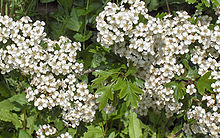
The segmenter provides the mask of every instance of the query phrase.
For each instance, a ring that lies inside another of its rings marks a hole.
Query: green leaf
[[[9,111],[14,110],[19,111],[19,109],[14,105],[17,105],[18,102],[20,105],[23,105],[27,103],[27,100],[24,93],[15,95],[12,97],[0,102],[0,109],[4,109]]]
[[[27,132],[30,136],[32,134],[35,128],[35,123],[38,115],[38,111],[37,113],[36,109],[32,116],[27,117],[27,126],[28,130],[27,128]]]
[[[66,27],[71,30],[74,31],[79,31],[80,28],[82,24],[83,23],[78,20],[78,16],[76,12],[75,8],[72,8],[72,10],[70,16],[70,17],[67,22]]]
[[[157,9],[159,6],[159,0],[151,0],[151,1],[148,7],[149,11],[156,10],[157,10]]]
[[[13,113],[8,110],[4,109],[0,109],[0,120],[8,122],[12,122],[16,129],[18,128],[22,128],[22,124],[21,121],[20,121],[18,116],[16,115],[18,114]]]
[[[137,106],[137,102],[141,101],[140,100],[138,95],[136,94],[142,94],[143,92],[143,91],[130,81],[126,81],[128,82],[124,82],[124,85],[122,85],[119,87],[121,90],[119,94],[120,99],[125,98],[127,106],[131,105],[132,106]]]
[[[94,87],[96,87],[103,83],[103,82],[114,73],[105,71],[100,70],[97,70],[96,73],[100,76],[92,81],[94,83],[93,86]]]
[[[130,138],[140,138],[142,135],[142,131],[140,123],[140,121],[137,117],[137,114],[133,112],[130,112],[129,119],[129,134]]]
[[[210,92],[214,92],[212,90],[211,84],[215,82],[217,80],[212,79],[209,79],[209,78],[211,74],[210,70],[209,72],[208,72],[201,77],[200,78],[196,83],[198,91],[201,95],[203,95],[206,89],[207,90]]]
[[[116,137],[114,130],[113,133],[112,131],[108,137],[109,138],[115,138],[115,135]]]
[[[26,95],[23,93],[15,95],[7,100],[11,101],[10,102],[14,104],[14,106],[13,110],[17,111],[21,111],[24,107],[24,105],[28,103],[27,98],[26,100]]]
[[[131,65],[125,75],[126,77],[130,75],[132,75],[137,72],[137,71],[136,67],[135,67]]]
[[[113,95],[112,86],[110,85],[108,85],[104,87],[97,90],[96,94],[101,94],[97,100],[98,102],[99,100],[100,105],[99,106],[99,110],[102,110],[106,105],[108,101],[108,99],[113,100]]]
[[[93,126],[87,126],[87,130],[88,129],[86,133],[84,133],[84,137],[82,138],[101,138],[105,135],[104,134],[101,128],[100,127],[100,126],[95,127]]]
[[[80,33],[76,33],[73,37],[76,41],[83,42],[88,40],[92,35],[92,31],[89,31],[88,35],[87,33],[85,37],[81,34]]]
[[[76,134],[77,130],[78,129],[68,128],[68,133],[72,136],[74,136]]]
[[[165,85],[165,87],[170,88],[172,88],[174,91],[174,97],[176,101],[177,101],[182,98],[184,94],[183,91],[183,87],[181,82],[179,83],[178,83],[174,81],[170,82]]]
[[[93,57],[91,65],[92,67],[96,67],[100,66],[103,61],[104,63],[106,59],[102,53],[97,52],[97,53],[94,54]]]
[[[210,7],[210,1],[208,0],[202,0],[202,3],[204,3],[206,7]]]
[[[57,0],[58,3],[65,9],[71,9],[72,7],[73,1],[71,0]]]
[[[7,97],[6,98],[10,96],[10,92],[5,82],[3,81],[1,81],[0,84],[0,93],[3,97]]]
[[[144,88],[144,81],[136,77],[135,78],[135,82],[134,82],[138,87],[143,88]]]
[[[157,136],[156,132],[154,132],[151,137],[152,138],[157,138]]]
[[[196,80],[194,79],[199,77],[198,72],[198,70],[196,69],[192,70],[194,69],[190,69],[190,71],[189,69],[186,75],[186,78],[192,80]]]
[[[7,100],[11,101],[9,102],[16,102],[22,105],[26,104],[27,103],[29,102],[27,101],[25,93],[22,93],[20,94],[15,95]]]
[[[9,111],[13,109],[14,107],[14,105],[7,99],[5,100],[0,102],[0,109],[8,110]]]
[[[155,127],[159,122],[160,116],[162,114],[155,113],[155,112],[151,110],[151,111],[148,112],[149,116],[149,121],[153,124],[154,124]]]
[[[126,82],[126,80],[125,82],[122,78],[118,78],[116,82],[113,86],[113,90],[115,91],[123,89],[122,88],[121,86],[124,86]]]
[[[193,4],[198,1],[196,0],[184,0],[190,4]]]
[[[146,5],[150,3],[151,0],[144,0],[144,1]]]
[[[19,131],[19,137],[17,138],[31,138],[31,137],[27,132],[22,129]]]
[[[189,65],[187,60],[185,59],[183,59],[182,62],[187,69],[187,70],[191,70],[191,67]]]
[[[47,3],[54,2],[56,0],[40,0],[40,3]]]
[[[64,124],[63,121],[61,121],[58,117],[54,122],[56,128],[60,131],[64,128]]]
[[[212,1],[218,8],[220,5],[220,0],[212,0]]]

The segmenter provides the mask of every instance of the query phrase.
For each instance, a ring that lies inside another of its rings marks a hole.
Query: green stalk
[[[107,126],[108,121],[107,123],[108,120],[108,114],[106,114],[106,118],[105,127],[104,134],[104,138],[106,138]]]
[[[24,108],[24,120],[23,129],[25,132],[26,128],[26,110]]]
[[[27,15],[27,14],[31,8],[33,4],[34,1],[32,0],[31,1],[26,10],[25,11],[25,15]]]
[[[3,0],[1,0],[1,14],[3,14]]]
[[[5,15],[8,15],[8,4],[6,0],[5,9]]]
[[[118,127],[119,132],[118,137],[120,137],[121,126],[121,122],[119,120],[119,129]]]
[[[87,16],[86,14],[85,18],[84,22],[85,20],[84,27],[84,32],[83,36],[85,39],[86,36],[86,30],[87,20]],[[87,6],[86,4],[86,10],[88,10],[89,4],[89,0],[87,0],[87,4],[86,2]],[[83,51],[85,48],[85,40],[83,42]]]
[[[12,3],[12,8],[10,12],[10,16],[12,17],[14,13],[15,3],[15,1],[13,0]]]

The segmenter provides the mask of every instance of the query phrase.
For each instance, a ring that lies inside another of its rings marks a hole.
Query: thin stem
[[[12,7],[13,8],[9,7],[11,8],[10,13],[10,17],[12,17],[14,13],[14,11],[15,5],[14,7],[15,3],[14,0],[13,0],[11,4],[10,4]]]
[[[6,0],[5,9],[5,15],[8,15],[8,4]]]
[[[106,120],[105,125],[104,138],[106,138],[107,126],[108,114],[106,114]]]
[[[118,128],[119,132],[118,137],[120,137],[121,124],[120,120],[119,122],[119,130]]]
[[[166,0],[166,5],[168,10],[168,14],[171,14],[168,2],[168,0]]]
[[[95,71],[96,70],[98,69],[96,68],[91,68],[93,69],[89,69],[87,70],[81,74],[79,75],[81,76]]]
[[[174,137],[178,137],[183,131],[183,129],[181,129],[181,130],[177,132],[174,136]]]
[[[86,34],[86,30],[87,20],[87,16],[86,14],[85,18],[84,22],[85,20],[84,28],[84,32],[83,37],[85,38]],[[88,10],[89,4],[89,0],[87,0],[86,6],[86,10]],[[83,51],[85,48],[85,40],[83,42]]]
[[[24,121],[23,130],[26,130],[26,110],[24,110]]]
[[[1,12],[3,15],[3,0],[1,0]]]

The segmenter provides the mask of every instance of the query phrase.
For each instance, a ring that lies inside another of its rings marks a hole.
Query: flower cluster
[[[58,138],[72,138],[72,137],[67,131],[65,134],[61,134]]]
[[[191,108],[187,113],[188,120],[189,119],[193,119],[198,120],[191,128],[192,131],[186,134],[191,134],[192,136],[192,132],[194,133],[199,133],[208,134],[213,137],[219,137],[220,128],[219,126],[220,118],[220,114],[216,112],[206,112],[206,110],[200,106],[192,106],[192,110]],[[190,131],[190,129],[188,130]]]
[[[143,1],[137,0],[123,0],[120,7],[113,3],[108,3],[104,11],[101,12],[96,19],[97,23],[97,28],[99,32],[97,41],[107,48],[111,47],[116,54],[126,58],[138,69],[137,76],[145,80],[144,94],[140,96],[141,101],[135,111],[141,115],[147,115],[148,109],[153,107],[153,110],[158,112],[165,108],[166,117],[170,117],[175,113],[180,113],[184,111],[182,110],[183,102],[174,100],[174,90],[166,87],[166,84],[187,73],[187,65],[183,65],[184,61],[182,59],[187,58],[187,54],[191,65],[198,68],[198,75],[202,76],[209,71],[211,71],[211,78],[216,80],[220,79],[219,69],[220,65],[219,61],[220,45],[220,29],[218,25],[214,25],[214,29],[210,29],[212,18],[208,16],[202,16],[200,11],[195,12],[193,23],[191,17],[186,11],[176,11],[177,15],[174,17],[167,15],[161,18],[156,18],[149,15]],[[191,77],[186,84],[186,95],[193,96],[198,94],[197,89],[194,83],[196,79]],[[208,100],[206,109],[209,110],[210,106],[212,114],[219,115],[219,104],[213,105],[219,101],[217,98],[213,98]],[[213,122],[217,129],[208,129],[206,133],[195,131],[195,133],[199,133],[208,134],[215,137],[220,135],[216,130],[219,130],[219,121]],[[214,92],[213,97],[218,97],[219,99],[219,81],[212,84]],[[199,118],[193,117],[188,117],[196,120],[196,125],[202,128],[207,126],[199,125]],[[220,23],[219,16],[216,24]],[[180,98],[184,99],[184,95]]]
[[[0,16],[0,42],[1,46],[0,53],[0,68],[2,75],[16,69],[20,70],[23,75],[30,75],[30,87],[26,89],[26,97],[29,102],[33,101],[38,110],[49,109],[58,106],[63,110],[63,115],[64,121],[68,124],[72,123],[71,126],[75,127],[79,125],[79,121],[90,122],[94,119],[95,111],[96,107],[95,102],[96,96],[89,93],[89,91],[86,84],[79,82],[76,77],[83,69],[83,64],[77,62],[76,58],[77,54],[77,50],[81,50],[81,44],[77,42],[73,42],[68,38],[61,36],[58,41],[46,38],[46,34],[44,31],[44,27],[45,23],[41,21],[37,21],[33,22],[29,17],[23,17],[19,20],[15,21],[11,18],[7,16]]]
[[[45,138],[50,136],[54,136],[57,131],[56,128],[48,124],[46,125],[40,126],[38,130],[36,131],[37,137],[38,138]],[[65,133],[63,133],[59,136],[56,138],[72,138],[72,136],[67,132]]]
[[[114,108],[112,104],[108,104],[108,102],[106,106],[103,110],[107,113],[105,114],[112,114],[114,112],[115,108],[115,106]]]
[[[220,7],[218,6],[216,6],[215,9],[215,13],[216,15],[220,15]]]
[[[57,130],[55,130],[57,129],[53,127],[48,124],[48,125],[39,126],[41,127],[36,131],[37,137],[38,138],[46,138],[46,136],[53,135],[55,134]]]

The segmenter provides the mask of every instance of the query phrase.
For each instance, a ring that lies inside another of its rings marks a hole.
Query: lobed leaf
[[[8,122],[12,122],[16,129],[18,128],[22,128],[22,123],[19,119],[19,118],[16,113],[13,113],[6,109],[0,109],[0,120]]]
[[[102,110],[106,105],[108,101],[108,99],[113,100],[113,95],[112,86],[110,85],[108,85],[104,87],[97,90],[96,94],[101,94],[97,100],[98,102],[99,100],[100,105],[99,106],[99,110]]]
[[[125,98],[127,106],[131,105],[132,106],[137,106],[137,102],[141,101],[140,100],[138,95],[136,94],[142,94],[143,92],[142,90],[135,85],[130,81],[126,81],[122,83],[124,84],[119,87],[121,90],[119,94],[120,99]]]
[[[199,93],[202,95],[206,92],[204,91],[207,90],[210,92],[213,92],[211,85],[211,84],[215,82],[217,80],[211,79],[209,79],[209,78],[211,74],[210,70],[209,72],[208,72],[201,77],[200,78],[196,83],[197,88]]]
[[[72,30],[73,31],[79,31],[80,28],[82,24],[83,23],[78,20],[78,16],[76,12],[75,8],[72,8],[71,15],[70,13],[70,18],[68,20],[66,25],[68,29]]]
[[[31,138],[31,136],[25,131],[21,129],[19,132],[19,137],[17,138]]]
[[[100,126],[95,127],[93,126],[88,126],[87,129],[88,129],[86,133],[85,133],[83,138],[100,138],[104,137],[104,134],[101,128],[100,127]]]

